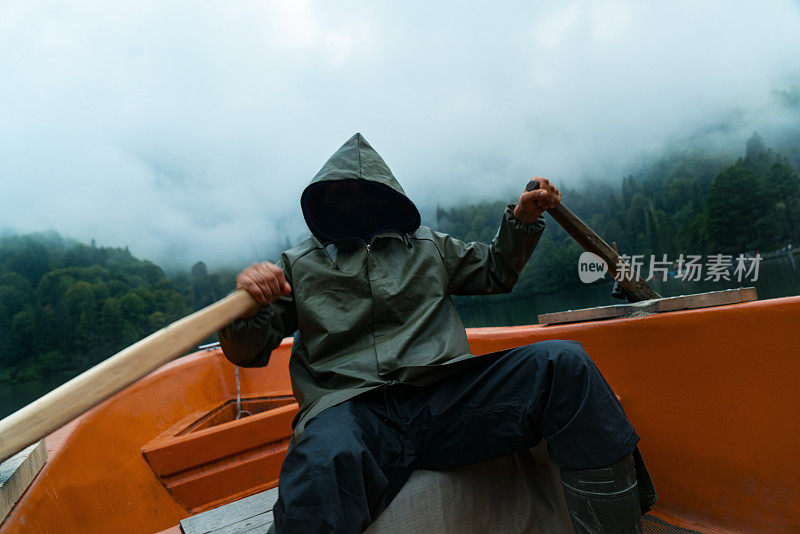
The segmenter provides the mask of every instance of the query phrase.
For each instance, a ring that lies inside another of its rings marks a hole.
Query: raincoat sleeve
[[[477,242],[465,243],[446,234],[436,234],[439,241],[437,245],[442,255],[449,278],[449,292],[455,295],[471,295],[505,293],[510,292],[531,255],[545,227],[545,222],[543,216],[533,223],[526,223],[515,218],[513,214],[516,204],[510,204],[505,209],[498,232],[489,244]]]
[[[291,335],[297,328],[297,322],[296,311],[293,293],[281,297],[269,305],[261,306],[253,317],[236,320],[218,332],[220,345],[226,357],[231,363],[243,367],[257,367],[267,365],[271,353],[281,342],[283,338]],[[288,263],[283,259],[277,264],[283,270],[288,282],[292,286],[291,273],[283,266]]]

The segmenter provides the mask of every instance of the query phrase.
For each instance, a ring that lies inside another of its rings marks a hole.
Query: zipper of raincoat
[[[372,235],[369,242],[365,242],[367,257],[367,276],[370,289],[372,304],[371,302],[372,318],[373,348],[375,353],[376,363],[376,371],[380,377],[380,362],[378,357],[375,333],[375,309],[374,294],[372,291],[372,287],[370,277],[370,260],[371,244],[376,235]],[[387,390],[389,386],[397,382],[393,380],[382,385],[380,389],[382,390],[384,403],[384,409],[387,417],[383,422],[388,422],[389,420],[393,420]]]
[[[375,304],[374,293],[372,287],[370,275],[370,263],[371,241],[375,236],[371,236],[370,242],[364,241],[366,252],[366,258],[367,266],[366,270],[368,285],[370,290],[371,304],[372,322],[371,326],[373,338],[373,350],[375,355],[376,365],[376,373],[380,375],[380,362],[378,357],[375,330]]]
[[[376,371],[380,377],[380,362],[377,351],[377,346],[375,332],[375,301],[370,278],[370,260],[371,244],[377,236],[377,234],[373,234],[369,237],[369,241],[363,241],[365,245],[367,256],[367,278],[370,291],[371,300],[372,322],[373,345],[376,361]],[[397,232],[403,240],[408,248],[411,249],[412,247],[409,237],[405,234],[401,232]],[[386,386],[397,383],[396,379],[384,385]]]

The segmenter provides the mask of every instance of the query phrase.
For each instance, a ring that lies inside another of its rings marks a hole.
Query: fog
[[[107,246],[128,246],[135,255],[178,268],[202,259],[212,266],[234,266],[273,255],[288,240],[294,244],[306,231],[298,206],[302,189],[330,155],[355,132],[361,132],[384,157],[410,196],[427,215],[439,204],[512,197],[534,173],[577,187],[584,179],[617,179],[637,162],[690,142],[739,152],[755,128],[769,145],[800,124],[800,108],[787,106],[786,94],[797,94],[800,78],[800,3],[788,1],[736,2],[470,2],[351,2],[179,1],[93,2],[5,0],[0,5],[0,231],[25,232],[55,230],[66,236]]]

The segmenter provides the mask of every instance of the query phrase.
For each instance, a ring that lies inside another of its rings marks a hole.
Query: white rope
[[[236,400],[237,404],[237,413],[235,419],[252,415],[249,411],[243,410],[241,408],[240,378],[239,374],[240,368],[236,365],[235,370],[237,396]]]

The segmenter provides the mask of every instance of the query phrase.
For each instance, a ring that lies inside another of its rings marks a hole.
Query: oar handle
[[[639,275],[631,270],[629,265],[621,258],[614,249],[610,246],[580,219],[561,203],[554,208],[547,211],[584,249],[597,255],[606,262],[609,272],[620,284],[625,289],[638,301],[662,297],[657,293]],[[540,184],[537,180],[530,180],[524,189],[527,191],[533,191],[539,188]],[[625,265],[626,276],[617,277],[619,265]]]
[[[0,462],[32,444],[159,367],[185,353],[207,337],[235,319],[252,311],[258,304],[247,292],[239,290],[223,299],[156,332],[119,352],[23,408],[0,421]]]

